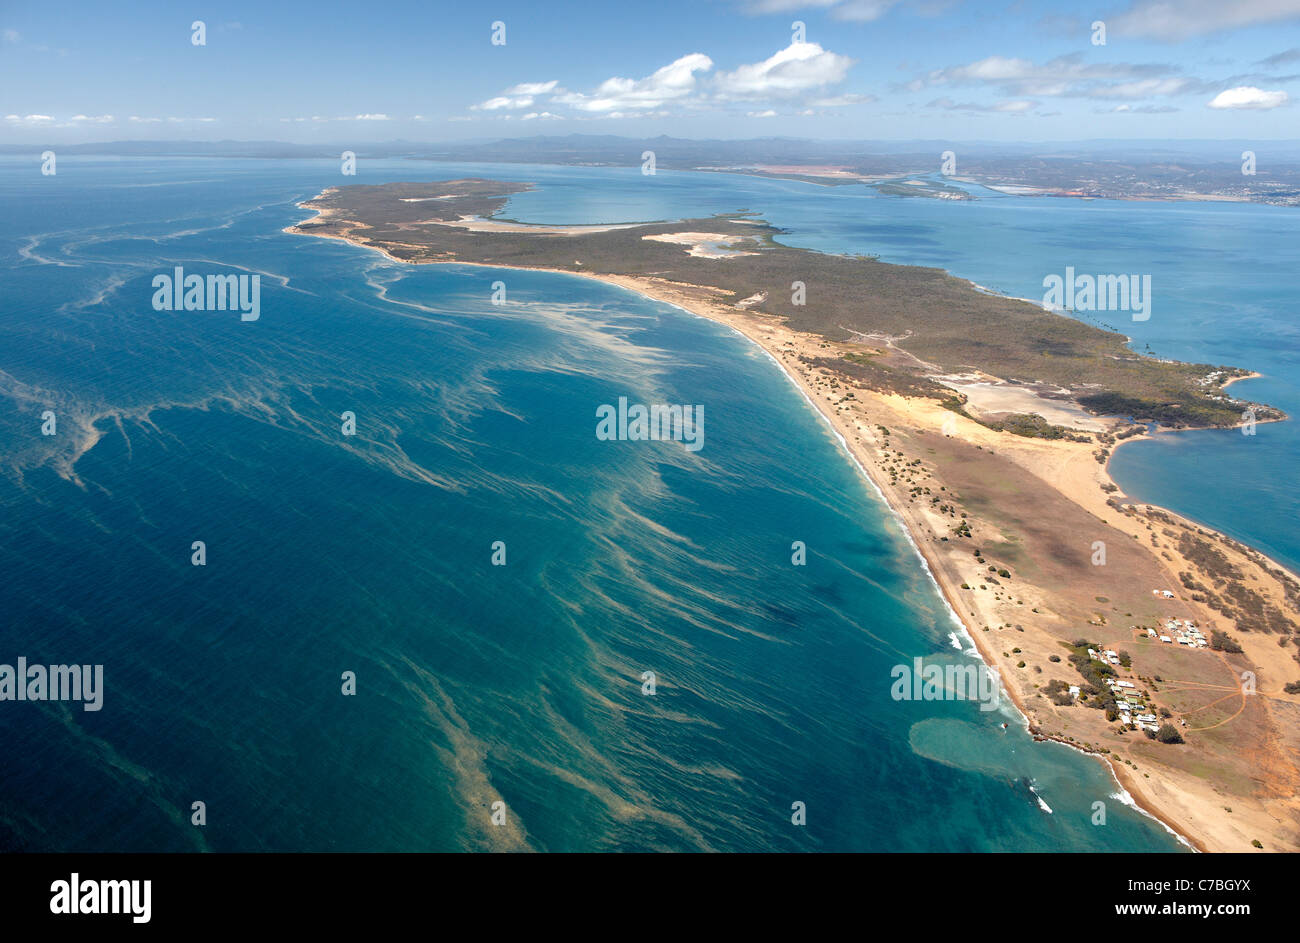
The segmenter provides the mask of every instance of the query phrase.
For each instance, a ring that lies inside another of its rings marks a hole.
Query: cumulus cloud
[[[1107,21],[1113,35],[1143,37],[1170,42],[1185,40],[1191,37],[1228,31],[1258,25],[1284,22],[1300,19],[1300,0],[1137,0],[1129,11]]]
[[[698,52],[687,54],[641,78],[611,77],[589,91],[566,90],[555,81],[519,83],[484,101],[470,106],[470,111],[499,112],[496,118],[527,111],[532,117],[556,116],[557,105],[575,110],[572,117],[615,118],[668,113],[662,109],[709,109],[741,102],[756,106],[772,100],[804,102],[803,97],[843,81],[855,60],[827,50],[816,43],[792,43],[764,60],[711,74],[715,64],[709,56]],[[864,104],[875,100],[873,95],[845,94],[825,97],[811,104],[824,107]],[[765,110],[758,106],[752,114],[760,114]]]
[[[529,108],[533,105],[537,96],[549,94],[562,93],[563,89],[559,88],[557,80],[543,82],[527,82],[517,84],[507,89],[501,94],[476,105],[471,106],[471,110],[495,111],[506,110],[521,110]]]
[[[1267,110],[1286,104],[1288,100],[1287,92],[1281,90],[1267,91],[1251,86],[1239,86],[1219,93],[1208,103],[1208,107],[1218,109]]]
[[[719,72],[715,79],[715,85],[720,95],[727,98],[787,97],[843,80],[854,61],[848,57],[824,50],[819,44],[811,42],[793,43],[761,62],[742,66],[731,72]]]
[[[617,77],[607,79],[590,94],[570,92],[555,96],[554,101],[588,112],[605,113],[643,110],[658,108],[666,103],[686,98],[697,91],[696,73],[711,70],[714,62],[703,53],[693,53],[681,57],[640,80]]]

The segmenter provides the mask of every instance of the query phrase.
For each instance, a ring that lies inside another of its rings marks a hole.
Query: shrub
[[[1210,647],[1215,650],[1230,653],[1238,653],[1242,652],[1242,648],[1235,640],[1225,633],[1219,630],[1212,630],[1211,637]]]
[[[1166,723],[1162,725],[1156,733],[1155,738],[1162,743],[1173,744],[1180,744],[1184,742],[1183,738],[1175,727],[1171,724]]]

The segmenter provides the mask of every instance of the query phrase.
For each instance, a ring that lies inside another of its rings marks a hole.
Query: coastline
[[[1198,821],[1188,819],[1187,802],[1171,803],[1156,795],[1153,788],[1103,750],[1045,729],[1038,713],[1027,704],[1022,689],[1010,682],[1006,662],[1000,662],[989,634],[990,611],[963,595],[959,587],[969,590],[949,558],[930,545],[939,539],[934,520],[902,499],[896,478],[891,482],[880,459],[871,452],[883,444],[868,422],[847,418],[823,390],[818,390],[814,370],[796,369],[798,351],[813,350],[822,339],[800,334],[770,319],[735,307],[733,302],[711,289],[642,277],[575,271],[539,266],[506,265],[447,259],[416,263],[395,256],[385,248],[353,237],[351,230],[333,233],[302,231],[297,224],[283,228],[288,233],[336,238],[380,252],[392,261],[407,264],[446,264],[575,275],[617,286],[723,325],[743,336],[766,354],[829,426],[858,469],[892,513],[940,595],[986,665],[999,675],[1001,685],[1035,740],[1053,740],[1097,758],[1107,766],[1119,792],[1128,796],[1136,809],[1154,819],[1197,852],[1226,848],[1221,835],[1212,840]],[[966,441],[995,444],[1001,452],[1006,442],[999,434],[962,418],[959,433],[947,430],[955,416],[941,410],[939,419],[927,405],[897,395],[858,390],[876,421],[883,411],[893,427],[901,421],[919,424],[929,432]],[[1048,484],[1090,511],[1101,502],[1073,493],[1058,482]],[[1056,460],[1069,449],[1066,445],[1039,441],[1031,445]],[[1092,466],[1104,486],[1109,484],[1109,455],[1104,464]],[[329,211],[319,210],[311,223],[328,217]],[[1198,803],[1203,812],[1210,808],[1205,802]]]

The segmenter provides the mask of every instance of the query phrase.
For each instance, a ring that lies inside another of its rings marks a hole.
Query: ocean
[[[1102,764],[1058,744],[1033,742],[1012,707],[891,698],[894,666],[977,661],[901,529],[823,421],[767,356],[727,329],[615,287],[561,274],[398,264],[360,247],[281,232],[307,215],[294,204],[332,185],[475,175],[540,183],[512,198],[503,215],[533,222],[625,222],[750,208],[787,230],[790,244],[943,267],[994,289],[1031,297],[1043,275],[1073,265],[1156,265],[1154,316],[1128,333],[1167,356],[1238,361],[1270,375],[1238,389],[1288,410],[1285,329],[1289,240],[1285,212],[1256,207],[1080,203],[995,196],[971,203],[873,197],[869,192],[734,175],[363,160],[357,178],[340,178],[336,161],[67,158],[48,179],[34,160],[0,158],[0,260],[6,295],[0,311],[0,662],[103,664],[103,710],[68,703],[0,702],[0,848],[61,851],[712,850],[759,851],[1169,851],[1181,847],[1164,827],[1128,806]],[[1115,458],[1125,487],[1217,526],[1197,500],[1229,517],[1260,549],[1297,552],[1276,517],[1221,509],[1276,494],[1265,479],[1295,441],[1287,423],[1261,426],[1256,438],[1199,432],[1126,447]],[[235,311],[155,311],[151,278],[174,271],[260,275],[261,317],[245,323]],[[596,408],[619,401],[704,405],[704,446],[597,439]],[[1248,484],[1221,495],[1203,467],[1194,479],[1170,469],[1217,437],[1224,476],[1232,464]],[[1240,298],[1226,251],[1278,277]],[[1238,346],[1199,334],[1229,309],[1244,332]],[[1108,256],[1103,233],[1115,226],[1145,252]],[[1086,239],[1070,228],[1092,218],[1098,230]],[[491,303],[496,280],[506,282],[507,303]],[[207,565],[191,565],[194,541],[202,541]],[[792,565],[793,543],[806,546],[806,565]],[[40,434],[47,409],[58,432]]]

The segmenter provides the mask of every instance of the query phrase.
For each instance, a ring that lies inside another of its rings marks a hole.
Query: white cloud
[[[1208,107],[1216,109],[1243,109],[1266,110],[1278,107],[1287,103],[1288,99],[1287,93],[1281,90],[1267,91],[1251,86],[1241,86],[1221,92],[1208,103]]]
[[[819,44],[810,42],[792,43],[762,62],[741,66],[732,72],[720,72],[714,80],[723,98],[784,97],[842,81],[854,61],[848,57],[824,50]]]
[[[520,83],[506,90],[505,95],[533,96],[552,93],[558,88],[558,80],[552,80],[547,82]]]
[[[1089,97],[1104,98],[1128,98],[1133,99],[1150,97],[1175,95],[1191,90],[1196,84],[1191,79],[1176,77],[1158,79],[1145,79],[1100,86],[1094,89]]]
[[[762,118],[777,117],[777,112],[771,109],[767,109],[762,111],[756,111],[747,112],[745,116],[752,118]]]
[[[1098,112],[1102,113],[1147,114],[1165,114],[1178,112],[1180,109],[1170,106],[1160,106],[1148,105],[1136,107],[1127,103],[1115,106],[1108,112]]]
[[[937,85],[986,85],[996,87],[1006,95],[1021,96],[1103,98],[1138,98],[1202,92],[1210,90],[1204,82],[1177,74],[1178,70],[1169,65],[1091,62],[1078,53],[1071,53],[1040,64],[1027,59],[992,56],[974,62],[933,71],[903,87],[910,92]]]
[[[522,110],[532,107],[537,96],[564,93],[564,89],[560,88],[557,79],[545,82],[526,82],[517,84],[507,89],[502,93],[481,103],[470,106],[471,110],[495,111],[504,110]]]
[[[515,110],[530,107],[534,102],[534,96],[497,96],[477,105],[470,106],[472,110],[483,110],[490,111],[506,109]]]
[[[21,116],[14,114],[6,115],[6,120],[12,122],[32,125],[48,123],[54,120],[52,116],[36,114],[30,114],[25,116]]]
[[[1023,114],[1037,107],[1040,103],[1030,100],[1011,100],[999,102],[991,105],[971,102],[958,103],[947,97],[930,101],[926,107],[937,108],[952,111],[979,113]]]
[[[526,114],[521,117],[521,120],[548,119],[558,119],[562,120],[562,116],[545,111],[541,112],[531,112]]]
[[[365,121],[386,121],[391,120],[386,114],[380,113],[368,113],[364,114],[357,114],[350,120]],[[349,120],[345,118],[339,120]]]
[[[161,123],[163,119],[155,117],[146,117],[136,116],[132,115],[128,120],[133,123]]]
[[[705,54],[693,53],[681,57],[640,80],[616,77],[605,80],[589,95],[570,91],[554,97],[553,101],[585,111],[602,113],[621,112],[626,109],[641,110],[657,108],[668,102],[686,98],[696,91],[697,85],[695,73],[710,70],[714,62]]]
[[[85,122],[103,124],[114,122],[114,115],[109,115],[89,116],[82,114],[78,114],[69,119],[72,122]]]
[[[1179,41],[1198,35],[1218,33],[1251,26],[1300,19],[1300,0],[1138,0],[1129,11],[1111,20],[1108,24],[1113,35],[1145,37],[1166,41]]]
[[[519,83],[486,100],[470,106],[471,111],[514,113],[556,117],[557,106],[566,106],[589,117],[615,118],[633,115],[646,116],[669,105],[691,108],[710,108],[727,101],[746,102],[756,106],[765,99],[791,99],[842,81],[855,60],[826,50],[817,43],[793,43],[760,62],[742,65],[733,70],[719,72],[709,81],[704,76],[715,68],[712,58],[700,52],[686,54],[642,78],[610,77],[589,91],[572,91],[561,86],[557,80]],[[831,107],[874,102],[874,96],[847,94],[825,98],[822,104]]]

